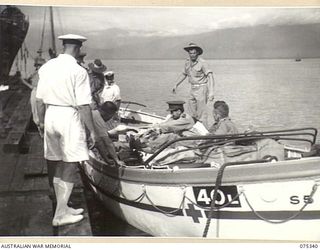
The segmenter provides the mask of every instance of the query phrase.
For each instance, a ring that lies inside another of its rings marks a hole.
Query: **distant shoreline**
[[[90,61],[95,59],[96,58],[100,58],[103,60],[115,61],[124,60],[131,60],[129,61],[136,60],[151,60],[156,61],[154,60],[169,61],[183,61],[187,58],[167,58],[169,59],[161,58],[110,58],[106,59],[101,57],[95,57],[89,58],[89,57],[84,61]],[[295,58],[208,58],[204,56],[202,57],[206,60],[291,60],[295,61],[297,59]],[[320,59],[320,57],[310,57],[308,58],[298,58],[302,60],[300,61],[307,60],[315,60]]]

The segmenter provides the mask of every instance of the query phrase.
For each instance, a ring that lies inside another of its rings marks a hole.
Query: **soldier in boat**
[[[113,162],[110,162],[110,158],[113,160],[116,166],[125,166],[124,162],[120,161],[118,156],[114,145],[110,137],[118,134],[122,129],[125,130],[128,128],[126,126],[120,125],[110,131],[106,123],[114,116],[118,109],[115,103],[108,101],[97,107],[98,108],[92,111],[93,120],[95,128],[96,128],[98,137],[102,139],[96,142],[95,146],[103,159],[107,163],[113,165]]]
[[[195,124],[195,120],[189,115],[184,112],[184,101],[168,101],[168,110],[170,114],[163,123],[156,124],[151,127],[145,132],[137,138],[131,138],[130,143],[132,148],[141,149],[146,152],[153,152],[167,142],[171,140],[176,139],[189,133]]]
[[[209,133],[217,135],[230,134],[237,134],[238,130],[234,123],[232,122],[230,117],[229,116],[229,108],[228,104],[224,101],[216,101],[214,104],[213,117],[214,115],[215,122],[209,129]]]

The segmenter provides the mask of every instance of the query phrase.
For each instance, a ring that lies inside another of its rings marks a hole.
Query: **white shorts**
[[[86,138],[85,128],[80,119],[80,114],[74,108],[70,107],[65,107],[48,105],[46,112],[45,119],[44,150],[44,156],[47,160],[58,161],[71,162],[75,162],[84,161],[89,159],[87,143]]]

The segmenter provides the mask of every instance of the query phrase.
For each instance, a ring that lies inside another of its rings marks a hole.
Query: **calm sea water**
[[[214,73],[215,83],[215,100],[224,100],[230,105],[230,115],[241,131],[251,126],[260,130],[267,129],[280,129],[304,127],[314,127],[320,129],[320,94],[319,90],[320,76],[320,59],[305,59],[298,63],[292,59],[282,60],[208,60],[210,66]],[[120,87],[123,100],[137,101],[146,105],[145,111],[166,115],[167,106],[166,101],[176,99],[185,99],[190,86],[186,79],[180,86],[176,95],[172,94],[171,90],[178,75],[183,69],[183,60],[124,60],[110,61],[104,60],[109,69],[115,71],[115,78]],[[212,103],[208,103],[209,119],[212,118]]]

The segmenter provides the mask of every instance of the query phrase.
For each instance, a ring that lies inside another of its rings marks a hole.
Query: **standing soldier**
[[[50,60],[41,67],[39,71],[39,81],[36,96],[37,100],[37,104],[42,102],[47,106],[46,110],[40,109],[39,116],[39,123],[41,128],[44,129],[44,154],[48,167],[48,172],[55,172],[52,180],[54,188],[57,204],[52,224],[54,226],[58,226],[75,223],[83,219],[83,209],[74,209],[68,206],[68,202],[76,179],[76,173],[78,166],[78,162],[88,160],[89,158],[84,124],[88,128],[90,135],[94,142],[97,140],[96,133],[93,123],[90,105],[92,101],[89,78],[86,70],[78,64],[76,59],[79,54],[82,43],[87,40],[84,36],[70,34],[58,37],[63,41],[64,53],[55,58]]]
[[[189,53],[189,58],[186,60],[184,69],[182,73],[179,77],[172,91],[175,93],[178,86],[188,77],[189,82],[191,85],[191,87],[188,98],[188,103],[190,111],[192,116],[205,124],[207,123],[206,110],[208,100],[213,102],[214,96],[214,83],[213,74],[205,60],[199,57],[203,52],[202,48],[191,42],[187,47],[183,48]]]

